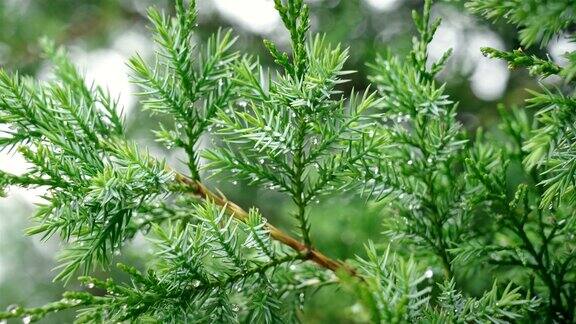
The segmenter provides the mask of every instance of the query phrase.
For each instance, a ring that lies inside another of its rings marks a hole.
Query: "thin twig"
[[[356,271],[352,268],[341,261],[335,260],[325,255],[316,249],[307,247],[305,244],[292,237],[276,227],[266,222],[266,227],[272,238],[284,244],[301,253],[305,254],[305,258],[323,267],[331,270],[335,272],[342,270],[352,276],[357,276]],[[202,199],[212,201],[216,204],[225,208],[230,215],[243,222],[247,221],[248,217],[248,213],[240,207],[227,199],[222,195],[216,194],[209,190],[205,185],[198,181],[189,178],[180,174],[176,174],[176,181],[186,186],[192,194]]]

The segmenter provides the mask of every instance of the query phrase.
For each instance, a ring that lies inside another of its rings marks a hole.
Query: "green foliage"
[[[360,269],[366,277],[366,282],[352,286],[356,294],[360,297],[371,316],[371,321],[375,323],[404,323],[417,321],[422,316],[422,312],[430,300],[431,285],[429,281],[432,277],[432,271],[428,270],[421,274],[416,263],[413,259],[407,261],[390,255],[388,249],[382,257],[373,245],[369,244],[367,248],[367,260],[359,259]]]
[[[503,132],[507,135],[507,143],[496,144],[488,139],[481,139],[481,143],[471,154],[466,167],[472,172],[470,179],[475,191],[479,192],[484,202],[492,205],[492,218],[496,227],[489,234],[460,248],[463,253],[459,256],[465,262],[479,256],[487,258],[489,263],[500,266],[509,276],[513,276],[534,294],[542,296],[547,302],[547,320],[574,321],[574,256],[574,248],[571,242],[574,228],[574,171],[576,167],[574,157],[574,89],[571,83],[574,75],[574,52],[566,53],[567,63],[560,66],[550,60],[527,54],[521,49],[510,52],[505,52],[487,48],[482,51],[487,56],[506,60],[511,68],[526,67],[534,76],[545,77],[552,75],[560,77],[566,86],[562,88],[550,88],[542,85],[539,91],[530,90],[526,107],[535,113],[531,121],[523,110],[501,108]],[[569,30],[574,23],[574,6],[572,2],[555,1],[537,2],[508,2],[503,3],[489,2],[483,4],[472,2],[470,7],[492,18],[504,18],[521,28],[520,36],[522,43],[528,46],[538,41],[546,46],[553,36],[563,33],[573,42],[573,36]],[[519,185],[510,181],[507,176],[512,163],[519,164],[525,180]]]
[[[48,190],[44,198],[47,202],[40,205],[35,215],[39,225],[29,230],[29,234],[42,234],[45,239],[56,233],[70,244],[61,256],[62,271],[56,278],[69,280],[76,270],[83,268],[86,274],[96,262],[107,265],[110,259],[110,253],[118,248],[126,238],[125,226],[130,222],[134,212],[143,201],[152,201],[163,195],[171,176],[165,169],[163,162],[152,160],[145,151],[141,151],[124,138],[122,120],[115,103],[105,91],[97,87],[86,87],[83,79],[69,62],[63,50],[59,49],[48,43],[45,47],[47,55],[53,62],[55,79],[41,84],[28,78],[0,71],[0,122],[8,128],[1,140],[1,148],[10,150],[16,146],[31,166],[25,174],[18,176],[5,174],[3,182],[26,187],[45,186]]]
[[[331,193],[346,185],[344,175],[356,162],[383,142],[383,138],[367,130],[370,125],[362,122],[362,114],[376,106],[379,101],[374,93],[352,94],[347,100],[336,87],[345,81],[342,77],[350,72],[341,70],[348,56],[347,51],[338,46],[331,46],[319,35],[306,44],[304,34],[308,27],[308,16],[306,7],[299,1],[289,2],[285,7],[277,0],[276,5],[292,38],[293,61],[289,61],[286,54],[280,55],[271,43],[267,45],[275,59],[285,69],[286,73],[277,73],[274,78],[250,58],[244,58],[237,64],[234,82],[237,86],[237,109],[220,111],[216,119],[217,133],[225,143],[217,148],[209,150],[204,155],[210,162],[207,167],[216,172],[229,171],[235,179],[242,178],[253,184],[266,186],[271,190],[277,189],[290,195],[297,208],[296,215],[305,244],[310,245],[308,206],[322,194]]]
[[[289,271],[300,267],[300,254],[285,254],[280,247],[270,244],[260,216],[256,211],[251,211],[249,221],[245,224],[236,222],[225,214],[225,210],[209,203],[196,207],[193,216],[198,222],[181,230],[173,228],[167,230],[155,225],[153,242],[157,262],[144,274],[129,266],[118,265],[131,276],[132,284],[118,284],[111,280],[103,281],[88,277],[81,279],[86,285],[106,290],[107,294],[99,300],[98,304],[81,312],[78,322],[138,320],[154,319],[164,322],[236,322],[248,320],[271,323],[275,323],[293,315],[286,313],[294,310],[291,306],[298,298],[300,291],[305,291],[306,285],[302,285],[307,275],[305,268],[297,271]]]
[[[154,263],[145,274],[130,266],[121,264],[117,266],[130,277],[130,283],[119,283],[111,279],[104,281],[91,277],[80,277],[81,282],[90,289],[100,289],[105,292],[104,296],[95,296],[89,293],[67,293],[62,301],[40,309],[30,309],[14,308],[20,316],[27,316],[36,321],[52,310],[89,305],[78,313],[78,323],[130,321],[197,322],[243,322],[247,320],[256,322],[277,323],[293,317],[301,294],[316,286],[330,284],[333,279],[326,274],[302,264],[303,255],[286,253],[280,245],[271,243],[261,217],[256,210],[251,210],[247,224],[237,222],[227,216],[224,209],[208,202],[197,206],[191,213],[194,223],[181,228],[170,226],[166,229],[155,224],[153,232]]]
[[[370,321],[375,323],[505,323],[522,318],[539,304],[536,299],[531,300],[523,298],[518,288],[511,288],[511,283],[500,292],[496,283],[492,288],[479,298],[464,297],[460,291],[456,289],[454,281],[447,281],[437,286],[438,296],[433,299],[432,294],[434,272],[430,269],[423,271],[412,258],[405,260],[389,254],[389,250],[381,257],[371,243],[367,249],[367,260],[359,260],[359,268],[364,275],[365,282],[348,282],[348,287],[359,297],[365,309],[370,315]]]
[[[376,199],[388,202],[391,206],[386,210],[395,215],[385,218],[386,231],[392,239],[403,239],[406,243],[420,245],[437,255],[446,271],[451,274],[451,254],[449,250],[453,245],[466,240],[470,234],[469,224],[473,215],[469,211],[469,206],[473,203],[466,195],[464,177],[454,170],[462,170],[467,140],[464,136],[461,125],[456,118],[456,105],[444,92],[444,87],[436,84],[434,77],[441,69],[450,52],[446,52],[440,61],[427,65],[427,47],[441,21],[429,24],[430,6],[429,1],[421,18],[417,13],[413,14],[421,38],[414,38],[413,48],[405,60],[389,54],[385,57],[380,57],[372,67],[374,75],[371,80],[376,85],[383,99],[381,111],[372,116],[380,126],[377,130],[387,135],[391,141],[376,154],[362,160],[354,176],[363,177],[365,184],[363,190]]]
[[[0,149],[19,151],[31,165],[22,176],[0,171],[0,194],[7,186],[42,187],[47,190],[34,218],[39,224],[28,231],[46,238],[57,235],[66,242],[57,279],[70,281],[80,269],[85,290],[65,293],[62,300],[36,308],[14,306],[0,313],[0,320],[20,317],[26,322],[42,319],[52,312],[78,308],[77,322],[294,322],[300,320],[307,296],[329,284],[344,288],[359,301],[352,308],[366,321],[386,323],[504,323],[517,321],[574,322],[576,294],[576,211],[575,105],[573,83],[575,53],[568,53],[569,64],[561,65],[520,50],[511,52],[483,49],[486,55],[508,61],[511,68],[523,67],[539,78],[557,76],[565,81],[561,89],[544,85],[527,100],[527,109],[500,107],[501,132],[477,130],[471,137],[457,119],[457,105],[436,78],[450,55],[450,50],[436,62],[429,61],[428,49],[441,21],[430,21],[432,2],[426,0],[422,14],[412,13],[418,34],[406,58],[387,53],[371,64],[374,91],[343,93],[340,88],[349,72],[344,70],[349,50],[329,44],[323,36],[309,37],[310,13],[302,0],[274,1],[291,39],[291,54],[282,52],[271,41],[264,44],[282,71],[267,71],[256,58],[233,53],[231,33],[218,33],[197,51],[191,38],[197,21],[195,2],[176,1],[175,18],[151,8],[148,13],[158,47],[153,67],[137,56],[130,60],[135,82],[141,85],[145,109],[170,116],[174,125],[155,131],[160,142],[187,152],[189,175],[179,174],[125,137],[123,115],[105,90],[87,84],[61,50],[46,42],[44,51],[54,64],[54,77],[45,83],[0,70]],[[340,196],[362,194],[370,205],[359,207],[357,218],[381,208],[387,248],[368,242],[365,255],[348,264],[332,259],[317,249],[311,236],[312,203],[324,195]],[[468,7],[491,18],[503,18],[519,26],[523,44],[546,43],[555,35],[569,32],[574,23],[571,2],[559,1],[471,1]],[[280,191],[291,198],[300,236],[297,240],[271,224],[253,208],[248,212],[202,183],[201,169],[231,177],[231,182],[245,181],[269,191]],[[145,235],[152,247],[145,270],[119,263],[125,278],[98,279],[91,271],[98,265],[108,269],[115,254],[138,233]],[[465,281],[484,272],[491,280],[483,291],[469,291]],[[210,131],[215,145],[200,152],[198,140]],[[540,24],[541,17],[556,17]],[[201,167],[200,155],[209,161]]]
[[[472,0],[467,2],[467,6],[472,11],[483,15],[492,20],[503,19],[510,23],[519,27],[519,34],[522,45],[529,46],[539,43],[543,45],[547,44],[553,37],[573,26],[576,22],[576,4],[570,0],[543,1],[539,0]]]
[[[521,320],[526,313],[534,310],[538,303],[534,301],[524,299],[522,295],[518,292],[519,288],[512,289],[510,284],[500,293],[496,284],[480,298],[463,297],[462,294],[455,289],[455,283],[452,281],[446,283],[440,287],[442,292],[438,299],[439,309],[433,312],[427,312],[425,316],[426,322],[433,323],[506,323]]]
[[[231,48],[235,41],[229,32],[224,33],[220,32],[208,39],[205,44],[196,48],[191,39],[196,26],[197,16],[195,9],[195,1],[191,1],[186,8],[181,0],[176,2],[176,17],[171,18],[153,8],[149,9],[148,16],[153,25],[154,39],[158,46],[154,67],[150,68],[140,56],[133,57],[129,64],[134,73],[134,82],[141,86],[143,90],[141,94],[146,98],[143,102],[144,108],[154,113],[166,114],[174,118],[175,127],[171,130],[161,126],[161,130],[155,132],[159,141],[169,148],[176,147],[184,149],[189,156],[188,167],[194,179],[199,179],[198,159],[196,145],[201,136],[210,124],[210,120],[219,109],[227,106],[231,89],[229,80],[231,76],[230,66],[236,57],[236,53],[232,52]]]

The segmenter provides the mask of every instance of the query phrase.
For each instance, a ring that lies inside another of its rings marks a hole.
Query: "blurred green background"
[[[125,64],[128,58],[137,52],[149,58],[153,48],[146,25],[146,8],[153,4],[170,12],[170,1],[131,0],[0,0],[0,67],[44,78],[48,77],[47,65],[39,54],[38,40],[45,36],[69,48],[73,59],[86,75],[88,80],[108,87],[125,107],[132,136],[144,145],[149,146],[154,154],[168,158],[172,165],[184,169],[179,160],[183,156],[181,152],[169,152],[154,143],[151,132],[158,122],[142,112],[133,93],[137,90],[129,81]],[[454,48],[454,54],[440,80],[447,83],[448,92],[454,100],[461,102],[460,117],[466,128],[472,131],[479,127],[494,128],[498,119],[494,109],[499,101],[509,105],[522,103],[526,95],[524,89],[538,86],[524,72],[510,72],[504,63],[483,58],[478,48],[485,46],[508,49],[518,48],[515,30],[509,26],[488,24],[467,14],[460,2],[439,2],[434,5],[433,15],[444,20],[430,49],[431,57],[438,58],[448,48]],[[422,0],[310,0],[313,32],[325,33],[330,41],[339,42],[351,49],[347,69],[357,71],[345,90],[362,90],[368,86],[366,63],[372,62],[377,55],[388,50],[404,54],[409,49],[414,32],[409,11],[422,8]],[[63,288],[60,283],[52,283],[54,258],[60,243],[55,239],[45,243],[23,236],[35,203],[41,202],[42,190],[26,191],[11,188],[8,197],[0,199],[0,309],[15,303],[30,306],[36,306],[59,298]],[[312,212],[313,238],[319,248],[334,257],[345,259],[360,254],[367,239],[379,241],[382,215],[378,206],[367,205],[360,197],[344,194],[323,200]],[[271,64],[262,44],[262,38],[272,39],[286,49],[288,39],[270,0],[199,0],[200,23],[196,37],[200,42],[220,27],[232,27],[239,38],[237,47],[241,52],[259,55],[264,64]],[[282,195],[266,192],[240,184],[234,186],[224,179],[217,186],[244,207],[258,206],[271,222],[289,228],[290,203]],[[304,322],[351,322],[355,317],[353,303],[337,292],[329,289],[313,297],[305,308]],[[0,168],[12,172],[23,172],[26,166],[18,156],[4,152],[0,156]],[[561,39],[552,43],[548,49],[534,49],[541,52],[549,51],[557,61],[568,45]],[[142,265],[137,248],[131,247],[120,257]],[[71,321],[73,313],[51,315],[44,322]],[[138,238],[133,245],[141,249],[145,242]]]

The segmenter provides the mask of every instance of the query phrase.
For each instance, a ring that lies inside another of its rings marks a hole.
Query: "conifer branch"
[[[47,189],[28,234],[57,235],[67,244],[60,255],[58,280],[70,281],[79,270],[84,275],[78,279],[89,291],[66,292],[61,300],[38,307],[12,306],[0,313],[0,321],[20,317],[26,322],[39,320],[51,313],[78,307],[77,322],[297,322],[306,294],[331,284],[346,288],[358,302],[352,307],[372,322],[497,323],[538,319],[550,322],[573,322],[576,318],[576,210],[576,101],[572,82],[576,72],[576,51],[565,53],[565,65],[524,52],[483,49],[483,54],[529,70],[534,77],[559,76],[565,83],[557,89],[543,83],[539,91],[530,91],[526,106],[536,112],[532,116],[521,109],[500,107],[502,133],[477,131],[471,137],[457,119],[458,106],[437,78],[451,54],[449,49],[437,62],[430,62],[428,47],[441,22],[431,20],[432,0],[426,0],[421,14],[414,10],[412,17],[418,34],[407,57],[387,53],[371,64],[373,86],[362,92],[343,93],[339,86],[351,72],[343,70],[349,50],[329,43],[324,36],[309,37],[310,13],[303,0],[275,0],[275,6],[290,36],[291,54],[281,52],[271,41],[264,42],[280,71],[267,72],[256,59],[234,53],[232,34],[218,32],[197,52],[192,36],[197,18],[195,1],[175,0],[175,18],[151,8],[148,13],[158,47],[153,67],[137,56],[130,60],[135,82],[141,86],[145,109],[171,117],[170,125],[155,132],[158,142],[185,151],[190,175],[179,173],[127,138],[123,117],[116,102],[101,88],[88,84],[67,58],[64,50],[44,41],[45,54],[54,65],[54,80],[42,82],[0,69],[0,150],[18,150],[30,165],[25,173],[18,175],[0,170],[0,196],[8,186]],[[328,194],[340,194],[351,187],[371,201],[369,208],[379,208],[389,247],[367,241],[365,255],[347,263],[330,258],[314,246],[310,231],[311,203]],[[491,19],[501,18],[518,26],[523,45],[547,44],[554,35],[572,33],[576,15],[573,1],[469,0],[468,8]],[[225,171],[233,175],[233,183],[243,180],[289,196],[301,238],[296,238],[267,222],[254,207],[247,211],[201,181],[200,154],[210,161],[204,168],[214,176]],[[94,267],[110,268],[113,256],[139,232],[150,241],[151,255],[145,271],[118,263],[128,280],[91,278]],[[479,295],[461,284],[469,274],[481,271],[496,279]],[[197,141],[209,131],[217,144],[200,153]]]
[[[333,272],[344,271],[350,275],[356,276],[356,272],[349,266],[339,261],[334,260],[315,249],[310,247],[287,234],[267,222],[265,226],[269,232],[271,237],[285,245],[304,255],[304,259],[310,260],[323,267],[332,270]],[[242,222],[248,222],[249,213],[222,195],[214,193],[208,189],[205,185],[200,182],[177,173],[176,181],[184,185],[188,192],[205,200],[211,201],[227,210],[228,214]]]

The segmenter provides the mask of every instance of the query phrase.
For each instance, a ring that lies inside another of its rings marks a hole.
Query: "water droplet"
[[[192,284],[192,287],[196,288],[200,286],[201,282],[199,280],[195,279],[196,280],[193,280],[191,284]]]
[[[362,306],[360,304],[356,303],[357,304],[354,304],[351,308],[352,313],[361,313],[362,309]]]
[[[152,226],[151,223],[146,223],[148,224],[144,224],[140,229],[143,234],[148,234],[151,229]]]
[[[233,304],[232,309],[233,312],[238,312],[240,309],[239,305],[235,304]]]
[[[12,305],[7,306],[6,311],[11,312],[9,313],[16,314],[18,312],[19,306],[15,304],[10,304]]]
[[[239,182],[235,180],[233,181],[232,182],[233,185],[237,185],[238,183]]]
[[[427,161],[428,163],[432,163],[432,159],[430,158],[428,158]]]
[[[91,282],[87,284],[87,286],[89,289],[93,289],[95,287],[94,283]]]
[[[260,160],[259,158],[259,163],[262,164],[266,163],[265,162],[265,161],[262,157]]]
[[[410,159],[407,163],[408,165],[412,165],[413,163],[412,159],[411,161]]]
[[[428,269],[425,273],[425,277],[428,278],[432,278],[434,274],[432,270],[433,269]]]
[[[32,319],[30,315],[28,315],[22,318],[22,322],[25,324],[29,324],[30,323]]]
[[[241,108],[245,108],[247,105],[247,101],[241,100],[242,101],[238,101],[238,106],[243,107]]]

